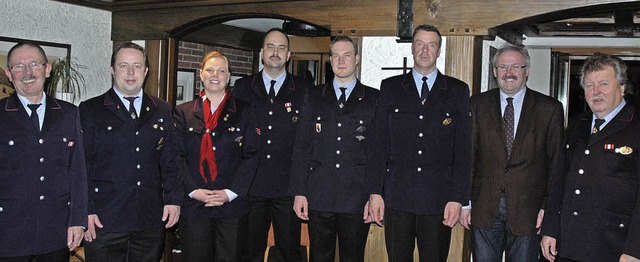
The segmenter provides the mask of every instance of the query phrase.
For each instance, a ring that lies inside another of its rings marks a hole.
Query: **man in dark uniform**
[[[624,96],[627,80],[627,67],[621,59],[610,55],[596,54],[587,59],[582,68],[581,83],[585,93],[585,98],[591,111],[575,117],[571,119],[567,128],[566,149],[566,156],[561,163],[560,172],[555,176],[547,202],[542,228],[543,239],[540,244],[544,255],[549,261],[640,261],[640,135],[640,115],[635,107],[625,101]]]
[[[339,240],[339,251],[340,261],[364,261],[364,251],[370,225],[363,220],[363,212],[369,197],[366,187],[366,155],[372,120],[377,102],[378,90],[361,84],[356,77],[356,67],[360,60],[357,44],[353,39],[345,36],[337,36],[330,45],[331,55],[330,60],[335,77],[333,81],[309,89],[296,139],[290,183],[290,192],[295,195],[294,210],[299,218],[309,221],[310,261],[331,261],[335,260],[336,236]]]
[[[369,211],[374,221],[379,222],[384,218],[386,247],[390,261],[412,261],[416,237],[421,261],[446,261],[448,255],[451,229],[458,221],[462,204],[467,204],[469,200],[471,163],[471,119],[469,113],[469,86],[457,79],[443,75],[436,69],[436,60],[440,53],[441,36],[436,27],[425,25],[416,27],[413,35],[412,50],[414,66],[410,73],[389,78],[382,81],[378,105],[373,126],[375,134],[369,162],[371,180]]]
[[[528,51],[522,47],[507,45],[498,50],[492,60],[493,72],[499,87],[471,97],[473,166],[472,207],[463,207],[460,224],[473,231],[473,255],[474,261],[482,262],[503,261],[503,252],[506,261],[539,261],[539,248],[540,238],[538,234],[544,212],[543,208],[550,182],[556,171],[557,161],[561,151],[564,126],[564,116],[561,102],[555,99],[527,88],[526,83],[529,75],[530,57]]]
[[[74,105],[48,96],[43,92],[45,81],[51,70],[44,51],[39,45],[29,42],[23,42],[12,47],[8,53],[6,73],[15,88],[16,92],[0,101],[0,213],[0,261],[44,261],[65,262],[69,261],[69,252],[80,244],[83,234],[83,228],[87,226],[87,181],[83,147],[78,110]]]
[[[248,233],[244,247],[245,261],[263,261],[266,247],[269,227],[273,223],[276,250],[282,255],[284,261],[300,261],[302,254],[300,248],[300,221],[292,210],[293,202],[293,196],[288,192],[289,186],[289,177],[294,141],[305,93],[312,83],[287,73],[285,66],[290,57],[288,36],[281,29],[271,29],[266,33],[261,51],[261,55],[264,68],[261,72],[238,80],[235,84],[232,97],[252,103],[255,108],[261,148],[257,172],[249,192],[250,204],[251,208],[247,220],[247,229]]]
[[[171,108],[168,103],[142,92],[143,83],[148,70],[146,56],[142,47],[128,41],[114,51],[111,61],[111,71],[114,82],[113,87],[104,94],[81,103],[80,108],[85,145],[89,182],[89,225],[85,234],[87,259],[92,261],[159,261],[163,244],[164,227],[169,228],[178,221],[182,196],[182,187],[177,136],[174,126]]]

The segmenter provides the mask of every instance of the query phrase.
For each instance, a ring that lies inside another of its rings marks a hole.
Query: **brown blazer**
[[[507,222],[512,233],[518,236],[535,235],[537,215],[544,204],[562,144],[564,129],[564,118],[562,106],[557,100],[527,88],[524,99],[510,159],[507,158],[505,138],[503,128],[499,88],[472,96],[470,103],[472,118],[472,225],[490,230],[497,215],[501,193],[505,194],[507,206]]]

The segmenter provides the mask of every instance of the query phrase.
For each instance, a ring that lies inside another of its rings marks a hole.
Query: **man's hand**
[[[468,230],[470,229],[471,221],[471,208],[462,208],[461,211],[461,213],[459,221],[462,226]]]
[[[375,222],[378,226],[383,226],[384,212],[385,207],[383,199],[381,195],[377,194],[371,194],[369,200],[365,206],[364,217],[365,223]]]
[[[556,243],[556,239],[552,237],[547,236],[543,236],[541,241],[540,244],[542,251],[544,257],[549,261],[555,261],[555,257],[557,254]]]
[[[99,228],[103,228],[103,226],[100,221],[97,215],[93,214],[88,216],[88,228],[86,232],[85,233],[85,241],[92,242],[93,239],[96,239],[96,233],[95,229],[96,225]]]
[[[299,218],[305,221],[309,219],[308,216],[308,202],[306,197],[302,196],[296,195],[294,201],[294,203],[293,208],[298,218]]]
[[[204,203],[205,203],[205,206],[213,206],[210,204],[213,204],[214,200],[214,193],[212,190],[204,189],[199,189],[195,190],[191,197],[195,199]],[[222,206],[222,203],[218,204]]]
[[[623,254],[620,258],[619,262],[640,262],[640,259],[637,258],[626,254]]]
[[[165,228],[169,228],[173,226],[179,221],[180,211],[180,206],[176,205],[165,205],[163,209],[162,221],[166,222]]]
[[[541,209],[540,210],[537,217],[536,227],[538,230],[537,229],[537,234],[540,234],[541,230],[541,226],[543,219],[544,215],[544,211],[545,210]]]
[[[229,198],[227,194],[224,190],[212,190],[211,201],[208,203],[204,205],[208,207],[215,206],[221,206],[228,202],[229,202]]]
[[[445,207],[444,211],[443,224],[448,226],[450,227],[454,227],[456,223],[458,223],[460,217],[461,209],[462,205],[460,203],[456,202],[448,202]]]
[[[74,249],[79,246],[82,240],[84,232],[84,230],[82,226],[73,226],[68,228],[67,245],[69,251],[75,250]]]

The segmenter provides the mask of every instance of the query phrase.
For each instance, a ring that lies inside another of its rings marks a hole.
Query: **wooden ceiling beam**
[[[250,30],[222,24],[217,24],[204,27],[185,36],[179,40],[208,45],[213,45],[226,47],[249,51],[259,50],[261,48],[262,44],[263,33],[258,31]]]
[[[216,17],[227,17],[238,15],[258,17],[265,15],[293,18],[330,29],[332,35],[373,36],[396,36],[398,25],[398,1],[348,0],[310,0],[304,1],[273,3],[261,3],[235,4],[155,9],[145,9],[133,11],[115,11],[112,16],[112,40],[147,39],[161,39],[175,29],[193,22],[206,20]],[[485,36],[489,35],[489,29],[513,22],[575,8],[591,8],[595,10],[602,4],[613,4],[638,5],[637,1],[619,0],[594,0],[587,3],[583,0],[546,1],[542,5],[540,1],[526,0],[498,0],[488,1],[478,4],[477,0],[415,0],[413,4],[413,25],[428,24],[437,26],[443,35],[466,35]],[[550,21],[558,20],[549,17]]]

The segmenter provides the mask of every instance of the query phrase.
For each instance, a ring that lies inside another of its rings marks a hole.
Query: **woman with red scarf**
[[[252,117],[250,105],[240,100],[235,100],[227,88],[230,74],[228,59],[217,51],[211,51],[205,55],[201,64],[200,76],[204,87],[198,99],[176,106],[175,118],[181,144],[181,156],[185,164],[183,170],[184,184],[186,196],[179,225],[180,239],[184,261],[237,261],[240,252],[238,244],[241,236],[240,220],[249,210],[248,201],[245,197],[253,178],[257,166],[258,136]]]

